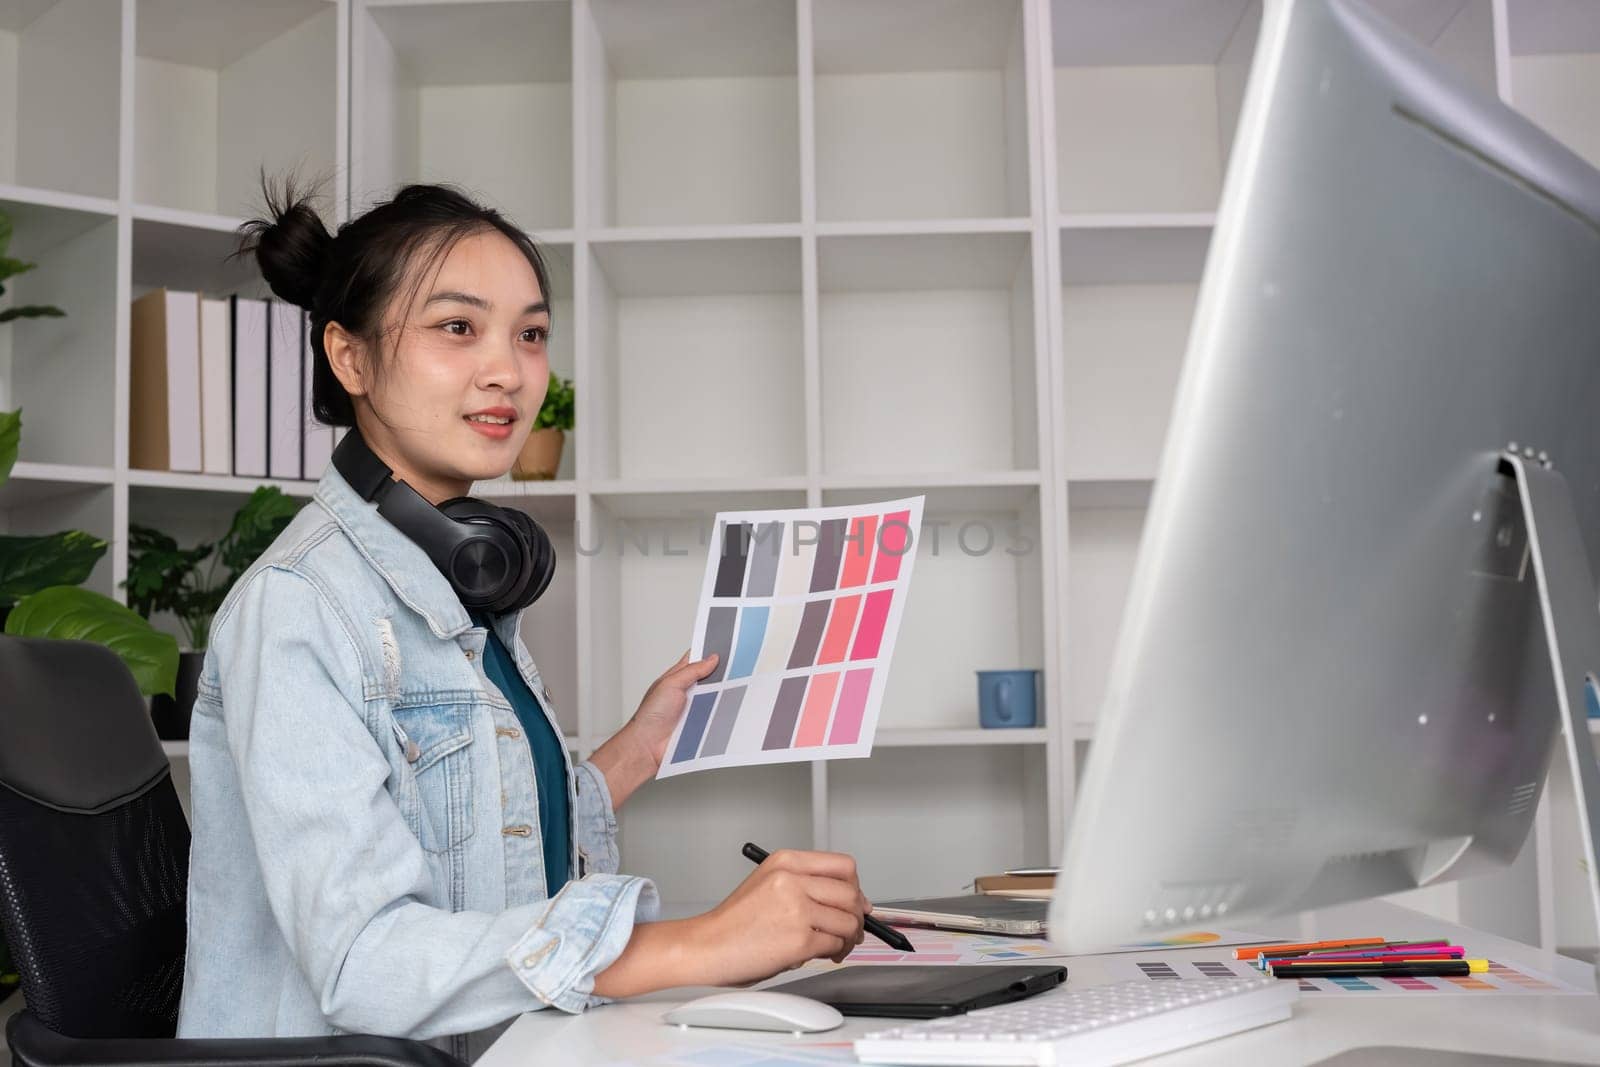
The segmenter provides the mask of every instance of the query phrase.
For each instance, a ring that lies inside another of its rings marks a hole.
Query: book
[[[230,475],[233,471],[232,458],[232,368],[229,302],[224,299],[200,298],[200,377],[202,456],[202,470],[208,474]]]
[[[302,377],[303,364],[302,349],[303,332],[300,309],[291,304],[269,300],[269,325],[267,388],[268,454],[268,477],[297,480],[302,477],[303,396]]]
[[[303,334],[303,442],[303,477],[312,480],[320,479],[331,460],[335,440],[333,428],[317,422],[313,413],[313,388],[315,355],[310,332],[310,316],[302,312]]]
[[[267,477],[267,440],[268,307],[266,300],[232,297],[233,462],[235,475],[251,477]]]
[[[132,303],[130,318],[130,402],[129,465],[142,469],[199,472],[202,468],[199,332],[199,294],[156,288]]]
[[[1049,899],[1053,896],[1055,875],[1014,875],[1000,874],[981,876],[974,879],[974,888],[977,893],[1026,899]]]

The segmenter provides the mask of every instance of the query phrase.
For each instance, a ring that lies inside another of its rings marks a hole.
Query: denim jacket
[[[486,631],[473,625],[450,585],[425,554],[330,468],[309,504],[233,588],[216,615],[191,722],[190,758],[193,837],[188,897],[188,949],[178,1031],[184,1037],[323,1035],[353,1031],[425,1039],[470,1062],[520,1013],[549,1006],[575,1013],[596,1002],[592,979],[621,953],[636,921],[652,919],[660,904],[649,880],[617,874],[616,821],[603,775],[588,761],[568,768],[574,878],[547,900],[532,756],[510,703],[487,681],[481,664]],[[498,619],[498,632],[553,725],[550,696],[518,632],[519,617]]]

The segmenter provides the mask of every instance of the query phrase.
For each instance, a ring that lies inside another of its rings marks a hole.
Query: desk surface
[[[1592,996],[1453,996],[1414,1001],[1396,997],[1301,999],[1292,1020],[1206,1043],[1145,1062],[1182,1067],[1220,1062],[1310,1064],[1350,1049],[1376,1045],[1398,1045],[1600,1064],[1600,998]],[[881,1019],[847,1018],[844,1028],[798,1039],[786,1034],[671,1027],[661,1022],[661,1014],[675,1004],[713,990],[683,988],[602,1006],[575,1017],[549,1010],[521,1016],[478,1061],[479,1067],[526,1067],[530,1064],[605,1064],[652,1059],[664,1053],[713,1045],[845,1041],[886,1025]],[[1551,974],[1588,990],[1596,987],[1591,965],[1429,917],[1387,902],[1368,902],[1317,911],[1256,929],[1275,936],[1305,941],[1371,931],[1394,938],[1448,937],[1479,954]],[[1067,990],[1106,983],[1106,957],[1084,956],[1064,960],[1070,972]],[[1161,957],[1216,957],[1218,949],[1161,950]],[[772,980],[771,985],[794,979],[793,973]]]

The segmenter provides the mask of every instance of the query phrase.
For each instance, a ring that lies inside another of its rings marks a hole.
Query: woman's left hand
[[[639,785],[655,776],[664,757],[667,744],[685,709],[689,689],[715,669],[718,657],[715,653],[703,659],[691,661],[686,651],[678,661],[652,683],[630,721],[615,735],[594,752],[590,759],[605,776],[614,809],[619,807]]]
[[[626,729],[634,732],[636,742],[643,745],[651,760],[654,772],[663,760],[667,743],[686,707],[688,690],[715,669],[718,657],[715,652],[700,660],[690,661],[687,650],[674,665],[656,679],[646,692]]]

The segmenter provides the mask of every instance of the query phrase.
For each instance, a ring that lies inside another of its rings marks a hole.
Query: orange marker
[[[1360,947],[1386,944],[1383,938],[1373,937],[1368,938],[1344,939],[1310,943],[1263,946],[1253,946],[1234,949],[1234,956],[1236,960],[1254,959],[1259,956],[1273,957],[1289,955],[1296,955],[1311,951]]]

